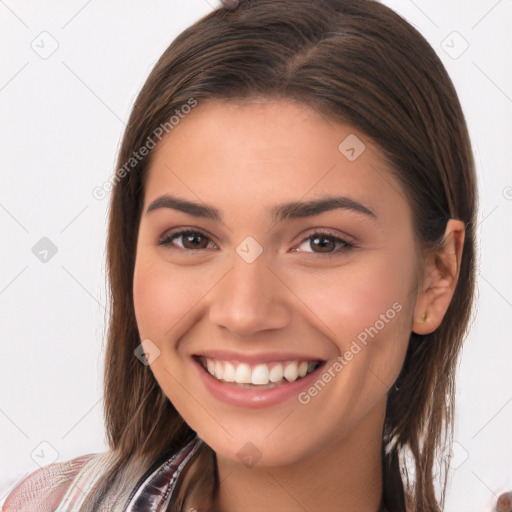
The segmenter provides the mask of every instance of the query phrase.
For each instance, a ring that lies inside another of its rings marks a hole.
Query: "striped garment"
[[[94,454],[88,454],[66,462],[50,464],[36,471],[23,480],[8,496],[2,508],[2,512],[78,512],[88,493],[96,482],[98,475],[99,458]],[[202,441],[197,436],[183,448],[170,457],[143,478],[131,494],[128,505],[123,508],[123,512],[162,512],[166,511],[171,500],[178,479],[183,470],[192,459]],[[113,511],[110,505],[104,510]]]

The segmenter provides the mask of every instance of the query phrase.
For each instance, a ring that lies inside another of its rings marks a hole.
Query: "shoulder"
[[[49,512],[55,510],[65,494],[67,489],[73,480],[84,466],[88,462],[96,456],[96,454],[88,454],[70,460],[65,462],[54,463],[44,467],[30,474],[15,487],[7,497],[1,509],[2,512]]]

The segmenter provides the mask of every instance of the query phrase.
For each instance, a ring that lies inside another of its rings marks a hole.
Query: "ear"
[[[423,281],[419,285],[411,330],[418,334],[429,334],[436,330],[441,323],[452,299],[455,290],[459,275],[465,232],[465,226],[462,221],[450,218],[446,227],[442,247],[427,256],[424,267]]]

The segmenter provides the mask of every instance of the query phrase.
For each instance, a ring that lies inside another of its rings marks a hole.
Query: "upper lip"
[[[308,355],[290,352],[280,352],[255,354],[241,353],[229,350],[214,349],[210,350],[205,350],[200,353],[197,353],[192,356],[199,358],[202,357],[224,361],[238,361],[251,364],[258,363],[280,362],[297,361],[315,361],[322,362],[326,360],[318,357],[319,356]]]

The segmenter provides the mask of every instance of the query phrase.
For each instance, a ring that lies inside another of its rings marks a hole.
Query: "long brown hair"
[[[471,317],[475,277],[475,247],[476,183],[473,158],[465,119],[454,87],[439,58],[423,36],[390,8],[371,0],[241,0],[236,10],[217,9],[181,33],[158,60],[136,100],[121,144],[117,170],[122,168],[155,131],[192,100],[200,103],[209,99],[233,100],[260,97],[295,100],[310,106],[330,120],[351,124],[374,140],[402,184],[412,209],[416,237],[421,248],[433,250],[441,244],[447,219],[456,218],[465,222],[466,230],[459,280],[451,303],[440,327],[430,335],[411,334],[406,360],[395,386],[389,391],[383,439],[384,502],[391,511],[433,512],[443,509],[448,458],[442,456],[450,446],[453,428],[454,378],[458,354]],[[182,447],[195,436],[160,389],[150,369],[134,357],[134,351],[141,342],[135,320],[132,287],[137,237],[144,191],[144,178],[151,159],[151,153],[115,180],[110,202],[107,259],[111,296],[111,313],[106,354],[104,408],[109,446],[110,465],[83,510],[93,510],[120,486],[135,483],[159,458]],[[181,493],[184,505],[187,494],[200,487],[200,475],[212,474],[215,459],[205,446],[200,463],[201,468]],[[441,497],[435,494],[436,463],[441,464]]]

